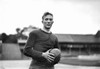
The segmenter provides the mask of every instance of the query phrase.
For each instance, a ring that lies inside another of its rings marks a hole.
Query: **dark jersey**
[[[25,49],[25,51],[28,55],[29,56],[33,58],[35,60],[40,62],[41,60],[43,62],[44,61],[44,57],[42,56],[42,52],[46,52],[47,50],[55,48],[59,48],[58,41],[57,37],[53,34],[52,33],[48,33],[40,29],[32,31],[29,35],[29,37],[26,44],[24,51]]]

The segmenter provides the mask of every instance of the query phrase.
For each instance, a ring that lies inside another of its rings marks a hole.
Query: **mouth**
[[[46,25],[49,26],[51,26],[51,24]]]

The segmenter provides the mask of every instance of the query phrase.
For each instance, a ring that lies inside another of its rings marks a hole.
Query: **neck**
[[[43,28],[42,30],[48,33],[50,33],[50,29]]]

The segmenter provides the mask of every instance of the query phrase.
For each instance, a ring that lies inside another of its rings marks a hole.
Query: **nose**
[[[47,24],[52,24],[54,22],[48,21]]]
[[[51,22],[48,18],[47,22]]]
[[[52,22],[49,20],[47,20],[47,24],[51,24]]]

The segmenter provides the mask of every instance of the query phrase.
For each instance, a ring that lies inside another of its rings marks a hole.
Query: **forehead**
[[[45,18],[43,19],[48,18],[53,18],[53,16],[51,15],[47,15],[43,17]]]

